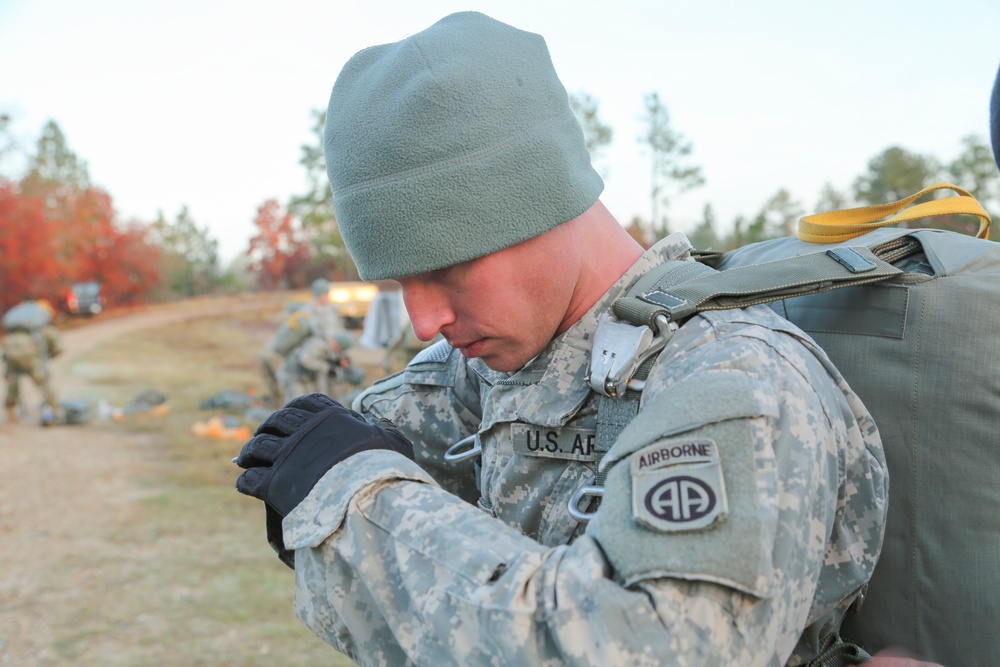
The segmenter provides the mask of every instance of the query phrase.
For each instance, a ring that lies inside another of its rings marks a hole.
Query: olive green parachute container
[[[272,348],[278,355],[285,356],[298,346],[312,334],[314,327],[312,314],[306,309],[294,311],[287,321],[281,324],[274,336],[272,344]]]
[[[2,319],[3,330],[9,331],[35,331],[52,322],[51,312],[40,301],[25,301],[16,305],[4,313]]]
[[[1000,351],[1000,244],[942,230],[879,228],[873,232],[831,244],[810,243],[791,237],[753,244],[704,260],[722,271],[803,255],[825,256],[830,248],[880,248],[875,254],[903,272],[877,282],[787,298],[768,304],[810,334],[824,349],[871,412],[882,434],[890,476],[889,510],[883,551],[863,602],[846,616],[842,634],[874,653],[888,646],[901,647],[949,667],[993,666],[1000,657]],[[770,269],[781,279],[780,261]]]

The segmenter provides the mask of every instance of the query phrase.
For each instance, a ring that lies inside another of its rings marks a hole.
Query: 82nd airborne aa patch
[[[632,490],[632,514],[638,522],[654,530],[667,533],[708,529],[728,515],[728,505],[718,448],[713,440],[697,439],[664,441],[634,452],[631,456]]]

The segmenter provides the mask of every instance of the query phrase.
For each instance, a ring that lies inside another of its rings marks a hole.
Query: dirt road
[[[148,544],[121,535],[118,527],[135,521],[137,504],[156,490],[150,486],[155,460],[156,434],[110,429],[98,423],[46,428],[27,423],[19,425],[0,424],[0,663],[2,667],[80,664],[81,650],[87,657],[85,664],[143,664],[144,659],[129,654],[150,632],[148,625],[165,622],[155,615],[123,610],[116,617],[115,602],[129,591],[107,589],[127,587],[139,574],[129,575],[129,568],[155,567]],[[73,374],[73,364],[97,344],[137,331],[219,312],[219,300],[194,300],[181,305],[154,307],[64,331],[65,352],[52,363],[55,384],[61,396],[72,396],[84,381]],[[271,298],[275,307],[286,295],[227,298],[224,306],[235,311],[261,307],[263,299]],[[179,584],[156,594],[180,596],[197,594]],[[86,610],[76,627],[65,627],[74,617],[63,613],[67,608]],[[61,651],[62,644],[72,644],[77,660],[68,661]],[[88,616],[101,614],[116,620],[90,624]],[[79,634],[88,633],[85,650],[80,648]],[[37,392],[28,395],[27,405],[37,405]],[[100,609],[89,610],[94,599]],[[223,664],[207,660],[203,664]]]

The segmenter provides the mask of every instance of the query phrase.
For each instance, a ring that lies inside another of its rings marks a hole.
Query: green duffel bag
[[[76,399],[64,399],[59,402],[60,407],[64,424],[71,425],[88,424],[91,420],[91,402],[87,399],[81,397]]]
[[[897,276],[836,290],[817,282],[813,293],[770,302],[775,310],[813,336],[869,408],[882,434],[890,476],[889,514],[882,554],[863,602],[848,614],[841,632],[873,653],[885,647],[901,647],[949,667],[993,666],[1000,655],[1000,451],[997,445],[1000,415],[1000,245],[987,240],[989,217],[967,193],[946,183],[930,188],[951,187],[962,194],[905,209],[906,220],[944,213],[971,213],[983,219],[979,238],[948,231],[883,227],[902,218],[876,219],[895,211],[891,205],[812,216],[800,222],[800,236],[836,242],[819,244],[791,237],[751,244],[707,261],[724,275],[729,269],[800,256],[822,257],[831,248],[865,247],[903,272]],[[878,229],[850,239],[851,234],[874,227]],[[781,277],[780,260],[770,269]],[[926,190],[897,204],[915,201]]]
[[[313,315],[307,310],[296,310],[278,329],[273,339],[272,348],[278,355],[285,356],[309,337],[314,330]]]
[[[14,306],[5,312],[2,317],[2,325],[5,331],[35,331],[52,322],[52,313],[41,301],[24,301]]]

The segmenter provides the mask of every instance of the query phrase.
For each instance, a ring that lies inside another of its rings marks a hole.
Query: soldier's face
[[[580,267],[573,248],[558,228],[514,246],[474,260],[436,271],[397,279],[402,286],[404,302],[417,337],[427,342],[440,332],[446,340],[468,358],[479,357],[493,370],[514,372],[543,350],[552,338],[572,324],[576,280]]]

